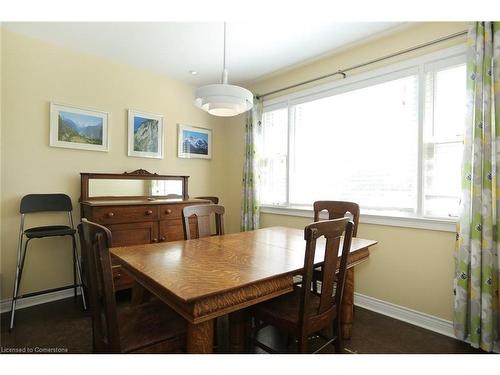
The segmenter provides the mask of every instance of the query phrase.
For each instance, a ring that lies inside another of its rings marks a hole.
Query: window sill
[[[369,224],[402,227],[422,229],[438,231],[452,232],[456,232],[456,220],[437,219],[425,218],[388,216],[367,214],[360,214],[360,223],[365,224]],[[263,213],[301,217],[313,218],[313,210],[305,208],[288,207],[266,206],[260,206],[261,213]]]

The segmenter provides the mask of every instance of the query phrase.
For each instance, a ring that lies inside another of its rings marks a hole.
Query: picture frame
[[[49,146],[56,147],[105,152],[109,151],[108,125],[109,121],[109,114],[106,112],[77,106],[60,104],[52,102],[50,104],[50,119]]]
[[[191,158],[212,159],[212,129],[190,126],[182,124],[178,124],[178,158]]]
[[[164,146],[165,142],[164,135],[164,131],[163,116],[161,115],[138,111],[130,109],[128,111],[128,156],[163,159],[164,157]]]

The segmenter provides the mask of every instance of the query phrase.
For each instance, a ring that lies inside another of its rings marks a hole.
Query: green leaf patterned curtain
[[[467,108],[462,169],[462,194],[455,255],[454,306],[454,326],[456,338],[470,342],[473,347],[479,347],[486,351],[499,350],[499,329],[500,325],[498,281],[499,277],[498,249],[500,237],[500,180],[499,176],[500,168],[500,22],[475,22],[469,28],[467,39]]]
[[[258,156],[258,152],[261,136],[262,114],[262,101],[258,99],[254,99],[254,105],[252,109],[247,112],[245,146],[245,157],[243,169],[243,182],[241,212],[241,218],[240,227],[241,231],[246,231],[258,229],[259,225],[259,210],[258,187],[259,183]]]

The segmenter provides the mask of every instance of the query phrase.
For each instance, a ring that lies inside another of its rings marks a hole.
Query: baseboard
[[[73,297],[74,293],[73,289],[67,289],[31,297],[24,298],[17,301],[16,306],[16,311],[20,309],[55,301],[67,298]],[[11,307],[12,299],[10,298],[1,301],[0,306],[0,313],[9,312],[11,311]],[[80,294],[80,290],[78,290],[77,294]]]
[[[355,293],[354,298],[354,304],[360,307],[403,321],[440,334],[455,338],[453,327],[453,322],[424,313],[391,303],[368,296],[359,293]]]

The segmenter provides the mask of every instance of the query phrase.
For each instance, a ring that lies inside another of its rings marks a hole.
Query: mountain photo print
[[[133,156],[163,159],[163,117],[159,115],[150,114],[129,110],[128,113],[128,155]]]
[[[179,124],[178,141],[178,157],[183,158],[200,158],[211,159],[211,154],[212,132],[210,129],[188,126]]]
[[[108,151],[108,146],[107,128],[108,122],[108,114],[104,112],[89,110],[81,108],[65,106],[51,103],[50,110],[50,145],[54,147],[60,147],[99,151]]]

